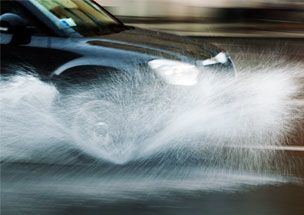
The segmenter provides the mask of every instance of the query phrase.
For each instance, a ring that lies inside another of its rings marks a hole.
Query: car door
[[[61,65],[73,57],[73,54],[59,49],[55,49],[50,46],[50,42],[52,38],[56,37],[55,33],[46,25],[35,16],[32,11],[25,7],[17,1],[1,1],[1,15],[8,13],[16,14],[25,20],[32,32],[31,41],[27,44],[17,45],[11,43],[12,35],[1,28],[1,73],[15,73],[21,70],[24,72],[31,72],[37,73],[42,76],[47,76]]]

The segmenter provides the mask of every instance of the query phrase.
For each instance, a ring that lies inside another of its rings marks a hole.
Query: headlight
[[[163,59],[155,59],[157,60],[153,60],[148,63],[150,67],[168,83],[174,85],[178,85],[191,86],[197,84],[200,71],[197,67],[191,64],[185,63],[178,61],[169,60]]]
[[[199,61],[196,62],[197,66],[206,66],[221,63],[219,64],[224,64],[229,61],[229,56],[224,52],[220,52],[220,53],[216,55],[216,56],[205,60]]]

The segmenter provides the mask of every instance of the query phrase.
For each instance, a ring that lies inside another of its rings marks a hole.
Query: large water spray
[[[17,75],[2,78],[0,83],[1,131],[1,163],[19,162],[68,165],[80,165],[85,163],[90,170],[100,165],[109,164],[130,171],[130,167],[136,167],[135,176],[128,178],[120,168],[119,176],[126,179],[125,183],[131,183],[134,177],[145,177],[145,189],[158,185],[169,186],[165,179],[171,178],[171,185],[185,183],[188,187],[190,178],[197,186],[211,187],[216,184],[198,183],[202,177],[207,178],[210,172],[221,177],[231,171],[235,173],[228,181],[231,186],[241,180],[253,181],[270,181],[274,179],[255,175],[264,171],[268,171],[280,163],[275,150],[283,146],[286,135],[293,130],[303,111],[303,103],[298,97],[304,84],[298,80],[303,79],[302,65],[277,68],[266,68],[244,73],[240,72],[236,77],[227,74],[204,72],[197,86],[187,87],[171,86],[149,80],[149,84],[139,83],[136,79],[142,80],[139,72],[134,72],[136,78],[113,79],[111,83],[103,84],[97,80],[85,86],[75,86],[65,95],[55,84],[43,82],[36,76],[23,71]],[[237,171],[249,171],[250,176],[246,177]],[[220,187],[227,186],[227,181],[216,183]],[[118,184],[123,184],[119,178]]]

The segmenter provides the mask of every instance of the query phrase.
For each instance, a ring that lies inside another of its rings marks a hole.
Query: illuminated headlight
[[[159,75],[168,83],[174,85],[192,86],[196,84],[197,84],[198,80],[199,73],[200,73],[199,69],[195,66],[194,65],[178,61],[169,60],[163,59],[155,59],[157,60],[153,60],[148,63],[151,69],[153,70]]]
[[[219,64],[224,64],[229,61],[229,56],[224,52],[220,52],[220,53],[216,55],[216,56],[205,60],[199,61],[196,62],[197,66],[206,66],[221,63]]]

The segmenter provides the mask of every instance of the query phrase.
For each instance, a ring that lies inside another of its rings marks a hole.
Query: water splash
[[[287,67],[278,69],[261,69],[248,73],[240,73],[236,78],[229,75],[204,72],[198,84],[193,87],[179,87],[167,86],[155,81],[147,84],[133,80],[135,78],[113,79],[111,83],[105,85],[97,80],[86,86],[74,87],[68,94],[63,94],[54,85],[43,82],[33,75],[25,74],[2,78],[0,85],[1,128],[1,162],[25,162],[80,165],[90,159],[88,167],[93,169],[106,162],[123,165],[129,172],[141,170],[139,176],[144,176],[144,183],[158,183],[156,177],[161,181],[166,181],[167,176],[178,178],[177,183],[182,186],[183,181],[193,179],[193,172],[208,173],[211,168],[215,177],[233,170],[253,171],[253,174],[271,169],[280,162],[276,157],[276,152],[266,148],[281,146],[289,133],[302,115],[303,102],[297,97],[302,90],[303,79],[302,66]],[[273,179],[260,177],[262,181],[272,181]],[[138,79],[142,80],[140,73],[135,73]],[[120,171],[120,177],[128,175]],[[277,181],[285,181],[280,178],[276,178]],[[225,182],[218,185],[224,187]],[[210,179],[208,187],[213,179]]]

